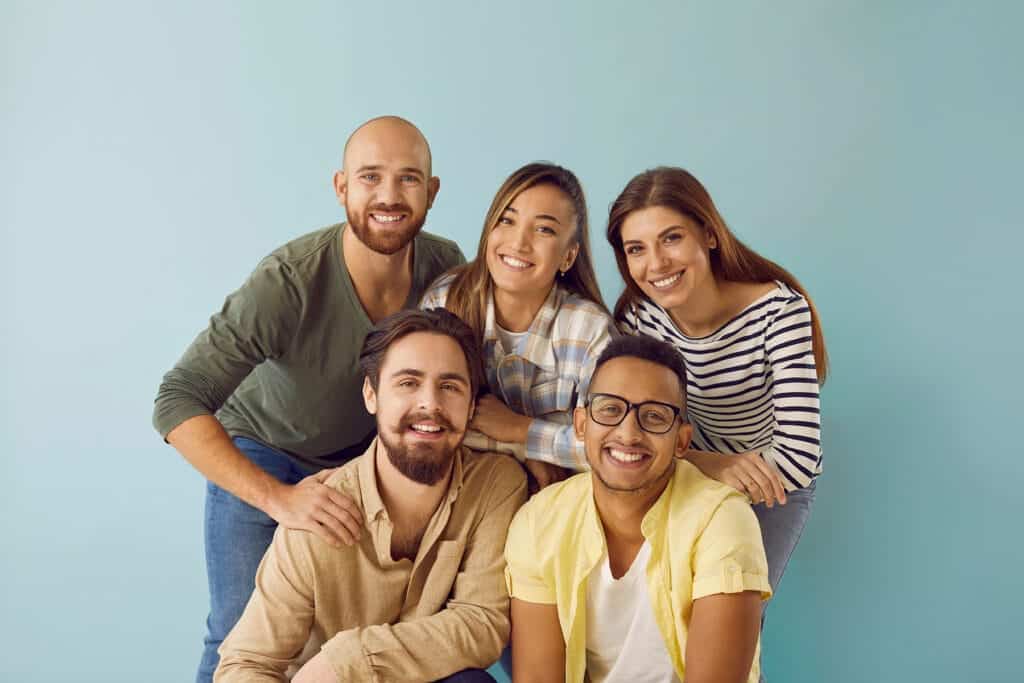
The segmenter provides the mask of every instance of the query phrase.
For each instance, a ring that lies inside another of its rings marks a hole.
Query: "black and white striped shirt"
[[[805,487],[821,472],[819,388],[812,346],[811,312],[805,298],[779,281],[777,288],[757,299],[711,335],[694,339],[682,333],[662,307],[643,299],[632,304],[618,322],[624,333],[649,336],[669,342],[681,352],[687,366],[687,416],[693,426],[693,448],[720,453],[757,451],[779,468],[787,491]]]

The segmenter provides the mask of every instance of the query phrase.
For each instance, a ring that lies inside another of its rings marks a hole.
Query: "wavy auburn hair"
[[[705,187],[691,174],[682,168],[672,167],[658,167],[644,172],[632,178],[610,207],[606,236],[614,251],[618,268],[626,286],[615,305],[614,316],[618,320],[633,302],[648,299],[630,275],[621,234],[623,224],[628,215],[635,211],[654,206],[667,208],[689,218],[715,237],[718,246],[709,255],[713,275],[717,280],[760,283],[778,280],[801,294],[807,301],[811,312],[812,330],[812,345],[819,384],[824,384],[828,373],[828,357],[817,309],[807,292],[794,276],[778,264],[758,254],[736,238],[715,206]]]
[[[474,260],[453,269],[454,278],[447,295],[445,307],[464,321],[474,330],[478,340],[482,340],[487,307],[492,296],[493,282],[487,267],[486,252],[489,235],[513,200],[526,189],[542,185],[549,185],[557,188],[568,197],[573,206],[576,226],[574,240],[579,247],[574,263],[558,281],[567,289],[607,310],[602,300],[594,269],[589,242],[588,215],[583,189],[575,174],[563,167],[547,162],[533,162],[514,171],[503,183],[492,201],[485,218],[477,253]]]

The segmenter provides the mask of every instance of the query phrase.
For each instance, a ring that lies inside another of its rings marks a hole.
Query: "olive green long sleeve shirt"
[[[374,420],[365,410],[361,393],[363,377],[357,361],[362,343],[372,324],[358,298],[343,259],[341,237],[345,225],[339,224],[299,237],[264,258],[240,289],[228,296],[222,308],[163,379],[155,401],[153,424],[163,437],[184,421],[198,415],[215,414],[231,436],[245,436],[278,449],[311,469],[334,466],[362,452],[375,433]],[[405,307],[415,307],[426,288],[442,273],[466,260],[452,241],[422,232],[414,239],[412,284]]]

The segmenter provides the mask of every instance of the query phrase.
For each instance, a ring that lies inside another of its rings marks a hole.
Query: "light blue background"
[[[1022,552],[1020,410],[1021,310],[1019,276],[1024,103],[1021,4],[992,2],[408,3],[100,3],[4,2],[0,7],[0,221],[3,225],[2,408],[0,415],[0,643],[0,680],[189,681],[198,659],[207,601],[201,535],[203,481],[150,427],[151,405],[160,377],[262,255],[293,237],[340,219],[329,181],[348,131],[373,114],[399,113],[416,121],[430,138],[443,187],[427,224],[473,253],[486,206],[503,177],[526,160],[551,159],[576,169],[588,189],[601,284],[610,302],[620,289],[611,253],[602,237],[608,204],[632,174],[659,163],[684,165],[702,178],[740,238],[799,274],[822,313],[834,373],[824,391],[826,467],[815,512],[775,603],[764,645],[772,681],[1020,681]]]

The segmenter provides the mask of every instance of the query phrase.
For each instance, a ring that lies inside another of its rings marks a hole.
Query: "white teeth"
[[[643,454],[639,453],[630,453],[609,447],[608,452],[615,459],[624,462],[636,462],[643,458]]]
[[[440,426],[426,425],[415,424],[410,427],[414,430],[419,432],[432,433],[440,432],[441,430]]]
[[[507,264],[513,267],[518,268],[525,268],[530,266],[531,264],[527,262],[508,256],[501,256],[502,260]]]
[[[398,221],[402,220],[403,216],[404,215],[390,216],[375,214],[370,214],[377,222],[386,223],[398,222]]]
[[[683,275],[682,270],[674,275],[665,278],[660,280],[653,281],[652,284],[656,287],[661,288],[669,286],[675,283]]]

